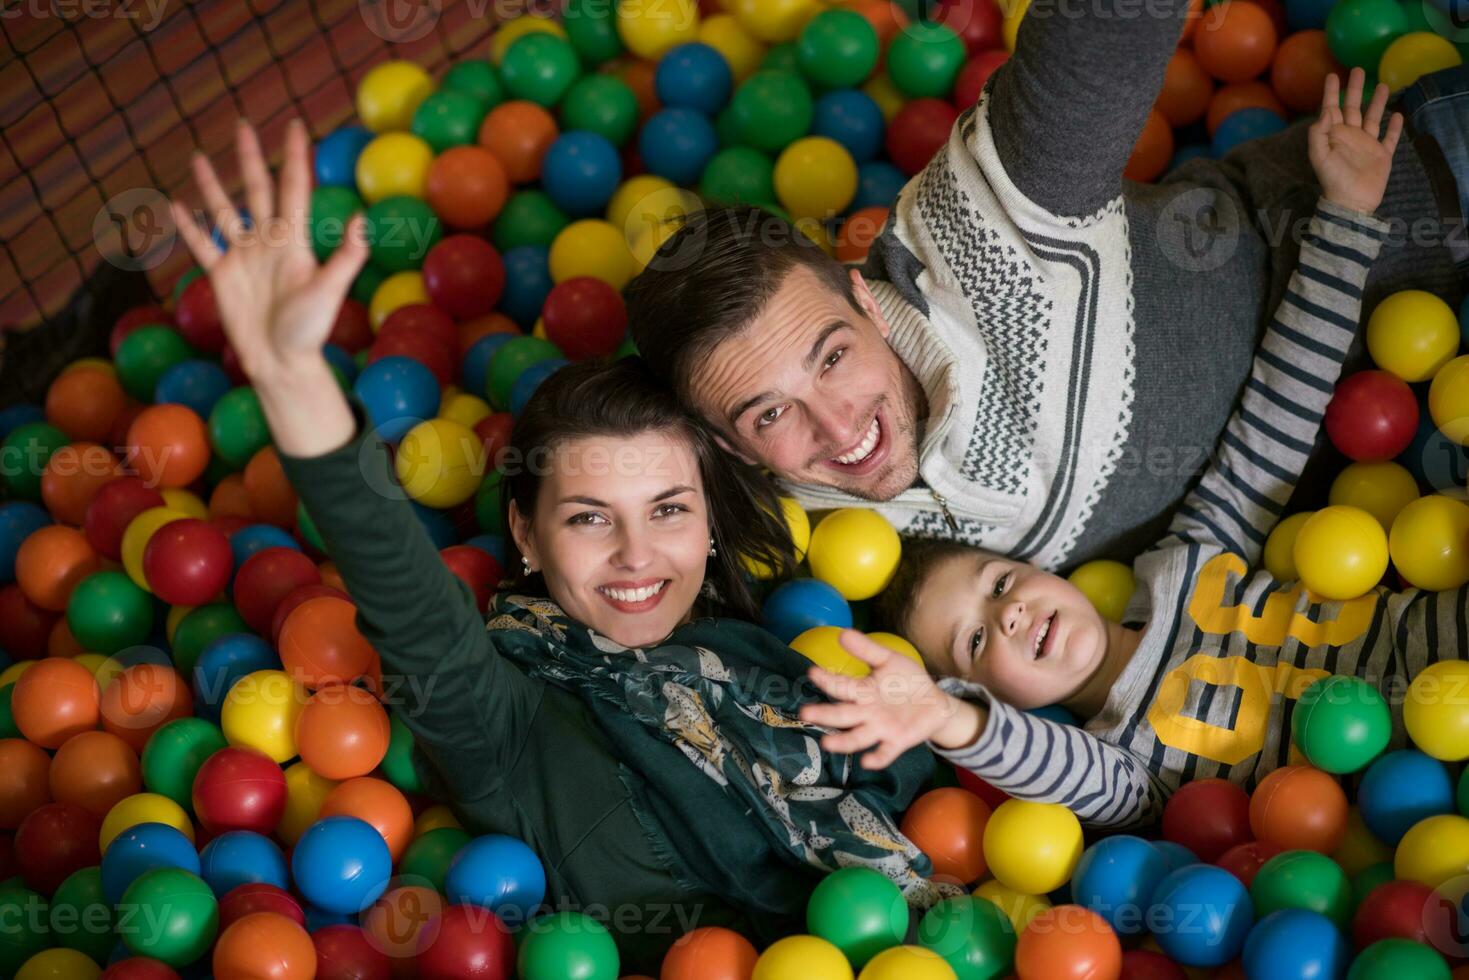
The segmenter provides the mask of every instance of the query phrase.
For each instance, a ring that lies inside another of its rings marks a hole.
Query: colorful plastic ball
[[[561,911],[536,918],[529,924],[518,953],[518,975],[525,980],[560,980],[571,976],[585,980],[616,980],[620,961],[616,945],[611,935],[601,923],[581,912]]]
[[[394,356],[375,361],[363,368],[352,388],[363,405],[383,441],[395,442],[420,421],[435,415],[440,398],[440,387],[432,372],[419,362],[407,357]]]
[[[590,276],[604,280],[620,291],[633,276],[635,271],[632,254],[628,246],[624,232],[603,220],[587,219],[570,224],[558,233],[548,252],[541,252],[541,261],[550,274],[550,281],[543,281],[538,277],[526,284],[526,289],[533,285],[537,291],[529,294],[534,301],[533,309],[521,310],[521,317],[511,316],[524,325],[533,321],[552,285],[577,276]],[[503,307],[509,312],[508,298]]]
[[[111,733],[96,730],[78,733],[61,745],[52,760],[49,773],[50,794],[56,801],[81,806],[102,818],[120,800],[139,791],[143,787],[138,756],[126,742]]]
[[[1345,831],[1348,812],[1346,797],[1336,779],[1321,771],[1307,766],[1287,766],[1273,771],[1261,780],[1251,797],[1250,822],[1256,838],[1286,849],[1301,849],[1329,853],[1336,849]]]
[[[128,828],[145,823],[161,823],[173,828],[190,840],[194,840],[193,826],[185,810],[172,800],[156,793],[144,792],[125,798],[113,807],[104,818],[99,835],[99,850],[105,854],[113,840]]]
[[[42,501],[42,479],[51,456],[70,441],[61,430],[45,422],[37,421],[18,426],[0,444],[0,483],[9,490],[9,498],[33,501]]]
[[[903,833],[933,861],[934,876],[962,883],[975,882],[986,872],[986,826],[991,817],[989,806],[977,796],[959,787],[944,787],[927,792],[914,801],[905,814],[901,826]]]
[[[198,875],[200,868],[199,855],[192,840],[174,827],[166,824],[149,822],[135,825],[122,831],[108,845],[101,857],[101,883],[107,902],[114,904],[119,902],[129,886],[146,871],[162,867],[179,868]]]
[[[1457,916],[1452,905],[1446,897],[1416,881],[1388,881],[1374,887],[1357,907],[1352,919],[1352,937],[1357,946],[1363,949],[1382,940],[1394,938],[1451,949],[1454,942],[1452,935]]]
[[[931,908],[918,923],[917,941],[944,959],[960,978],[988,978],[1004,976],[1014,961],[1018,929],[997,904],[981,897],[956,897],[942,900]]]
[[[95,865],[77,870],[62,882],[51,897],[49,915],[51,929],[60,946],[86,955],[96,962],[105,962],[116,944],[115,925],[112,904],[104,896],[101,869]]]
[[[218,400],[208,420],[210,442],[216,456],[226,464],[235,468],[243,468],[255,454],[270,443],[270,434],[257,393],[251,387],[237,387]]]
[[[509,180],[500,161],[493,153],[481,146],[456,146],[445,151],[435,158],[426,177],[424,191],[425,200],[448,227],[469,230],[482,228],[499,215],[509,194]]]
[[[1212,157],[1222,158],[1236,147],[1244,143],[1283,131],[1286,127],[1286,121],[1272,110],[1263,108],[1244,108],[1228,115],[1218,125],[1211,140],[1210,151]],[[1248,0],[1226,0],[1240,7],[1254,7]]]
[[[420,834],[409,844],[397,869],[400,876],[422,878],[437,892],[444,892],[447,872],[459,850],[469,843],[472,838],[466,831],[455,827],[439,827]]]
[[[1412,977],[1418,980],[1448,980],[1451,976],[1449,967],[1442,956],[1432,948],[1421,943],[1399,938],[1390,938],[1376,942],[1362,951],[1353,962],[1347,974],[1348,980],[1394,980],[1405,977]]]
[[[46,899],[15,881],[0,886],[0,911],[9,925],[0,935],[0,970],[10,977],[31,957],[41,953],[53,944],[53,937],[49,926]]]
[[[1277,32],[1269,14],[1260,6],[1227,0],[1207,10],[1194,38],[1194,50],[1202,66],[1213,76],[1224,82],[1243,82],[1256,78],[1270,65],[1277,44]]]
[[[101,976],[101,969],[93,958],[82,952],[67,948],[55,948],[38,953],[25,962],[14,974],[15,980],[94,980]]]
[[[574,49],[567,40],[554,34],[537,32],[524,37],[509,46],[500,65],[500,76],[508,94],[514,98],[530,101],[547,108],[555,106],[579,76],[581,69]]]
[[[198,355],[178,331],[171,327],[159,324],[142,326],[130,333],[118,348],[115,356],[118,378],[126,392],[144,403],[151,400],[159,380],[169,368]]]
[[[179,980],[179,976],[173,969],[157,960],[145,957],[130,956],[128,958],[114,961],[101,975],[101,980]]]
[[[1455,311],[1436,295],[1420,290],[1402,290],[1387,297],[1377,304],[1368,320],[1367,341],[1369,352],[1379,367],[1410,383],[1430,380],[1459,351],[1460,329]]]
[[[1312,515],[1300,528],[1293,549],[1293,557],[1302,582],[1315,594],[1327,599],[1348,600],[1363,595],[1376,585],[1386,571],[1389,559],[1387,536],[1380,525],[1370,514],[1352,507],[1328,506]]]
[[[72,737],[97,727],[101,716],[101,697],[97,682],[86,668],[73,660],[61,658],[47,658],[37,662],[16,681],[12,697],[13,721],[24,737],[41,748],[58,749]]]
[[[218,596],[228,582],[233,568],[232,554],[227,537],[211,524],[203,520],[186,519],[173,521],[157,530],[149,539],[143,554],[144,575],[152,591],[162,600],[174,605],[200,605]]]
[[[317,954],[311,938],[301,925],[284,916],[268,912],[259,912],[241,918],[222,931],[213,952],[212,965],[215,976],[265,978],[272,980],[309,980],[317,976]]]
[[[1448,773],[1442,763],[1418,751],[1405,749],[1385,754],[1369,767],[1359,788],[1358,801],[1362,818],[1374,835],[1389,845],[1396,845],[1410,827],[1429,816],[1454,812],[1454,796]]]
[[[225,697],[221,712],[221,728],[232,746],[258,750],[276,764],[285,763],[297,754],[294,736],[295,726],[307,697],[305,688],[282,670],[260,670],[245,676],[235,683]]]
[[[1094,977],[1120,976],[1122,951],[1117,935],[1099,914],[1076,905],[1062,905],[1042,912],[1020,933],[1015,954],[1015,972],[1021,980],[1052,978],[1056,980],[1081,980]]]
[[[383,760],[388,748],[390,729],[387,713],[375,697],[361,688],[337,685],[318,690],[306,704],[297,723],[296,740],[301,758],[316,772],[328,779],[342,780],[367,775]]]
[[[605,137],[593,132],[573,131],[561,135],[546,152],[542,165],[542,180],[544,189],[558,207],[572,216],[580,217],[601,214],[622,178],[622,164],[615,147]]]
[[[833,586],[815,579],[799,578],[784,583],[771,592],[763,604],[764,626],[787,644],[806,630],[821,626],[848,628],[852,626],[852,612],[846,600]]]
[[[1083,853],[1076,867],[1071,884],[1071,896],[1079,904],[1095,912],[1119,935],[1132,935],[1146,931],[1144,915],[1154,890],[1169,870],[1161,853],[1150,843],[1135,836],[1119,835],[1101,839]]]
[[[1430,495],[1406,504],[1393,522],[1389,545],[1394,566],[1406,581],[1416,588],[1432,591],[1445,591],[1457,589],[1469,582],[1469,505],[1447,496]]]
[[[512,184],[528,183],[539,176],[543,157],[557,137],[559,131],[554,117],[545,109],[533,102],[522,100],[512,100],[499,105],[486,116],[480,128],[479,143],[499,160],[505,174]]]
[[[200,855],[200,874],[218,896],[222,897],[240,885],[259,883],[272,885],[284,889],[290,884],[286,860],[279,847],[267,837],[255,832],[239,830],[226,832],[216,837],[205,846]]]
[[[811,218],[825,219],[845,211],[855,194],[857,182],[856,166],[851,156],[841,144],[827,137],[811,136],[794,141],[781,152],[774,169],[774,183],[780,203],[794,219]]]
[[[375,946],[405,967],[418,948],[434,938],[434,933],[424,930],[443,910],[446,903],[440,894],[420,885],[405,885],[392,888],[376,901],[360,918],[362,927]],[[399,876],[398,881],[408,880]]]
[[[1383,55],[1393,40],[1407,31],[1408,25],[1404,9],[1393,0],[1342,0],[1333,7],[1326,19],[1325,28],[1330,48],[1337,60],[1347,67],[1361,67],[1370,72],[1376,71]]]
[[[128,887],[119,905],[119,917],[133,915],[133,921],[149,922],[149,928],[126,929],[118,927],[123,940],[132,952],[159,960],[171,966],[181,967],[192,963],[204,955],[214,941],[217,932],[218,914],[216,899],[205,882],[197,876],[179,868],[156,868],[143,874]]]
[[[1418,484],[1413,475],[1406,467],[1391,461],[1350,463],[1333,481],[1329,497],[1329,504],[1352,506],[1368,512],[1387,530],[1391,528],[1398,514],[1408,505],[1419,498]]]
[[[820,86],[834,88],[858,85],[870,75],[879,63],[880,45],[876,30],[860,13],[846,9],[829,9],[818,14],[802,29],[798,42],[798,54],[801,71]]]
[[[889,522],[876,512],[861,508],[841,508],[827,515],[812,532],[810,546],[807,556],[814,577],[831,585],[850,601],[870,598],[885,588],[896,570],[901,550],[900,538]]]
[[[207,417],[214,405],[232,386],[230,379],[220,366],[210,361],[191,360],[174,365],[160,378],[153,399],[160,404],[176,404],[189,409],[201,417]]]
[[[11,501],[0,506],[0,585],[15,581],[15,562],[20,547],[33,533],[52,524],[51,517],[40,507],[28,501]],[[89,536],[88,540],[96,549],[96,542]]]
[[[319,819],[324,802],[339,783],[318,775],[302,762],[296,762],[286,769],[287,795],[286,807],[275,834],[288,845],[294,845],[309,827]]]
[[[248,830],[260,834],[270,833],[275,829],[284,810],[287,793],[285,778],[277,763],[260,752],[248,748],[230,747],[216,752],[205,761],[196,774],[192,790],[193,809],[202,826],[214,833],[237,830]]]
[[[790,647],[827,671],[850,677],[866,677],[872,669],[864,662],[847,652],[840,642],[841,626],[816,626],[807,629],[788,642]]]
[[[749,976],[751,980],[852,980],[853,967],[841,950],[825,939],[815,936],[795,935],[783,938],[770,945],[760,956]]]
[[[67,622],[78,643],[86,650],[107,654],[143,642],[153,628],[153,605],[147,594],[120,571],[101,571],[82,580],[72,592],[67,608]]]
[[[516,380],[512,387],[509,402],[509,409],[513,418],[518,418],[542,382],[561,368],[566,366],[568,362],[562,358],[555,358],[539,362],[526,369]]]
[[[733,76],[729,65],[721,54],[707,44],[696,42],[680,45],[672,49],[659,60],[655,75],[655,86],[660,103],[669,108],[685,108],[710,116],[718,112],[729,100],[733,87]]]
[[[274,649],[261,638],[242,632],[223,635],[209,643],[200,654],[194,668],[193,675],[196,708],[201,716],[217,721],[226,695],[239,679],[256,671],[281,669],[282,665]]]
[[[1197,864],[1178,869],[1162,880],[1153,896],[1148,916],[1149,926],[1163,953],[1185,966],[1220,966],[1238,955],[1254,922],[1253,907],[1248,893],[1239,879],[1229,872],[1211,865]]]
[[[1121,622],[1135,587],[1135,581],[1131,568],[1123,563],[1109,560],[1095,560],[1079,566],[1068,576],[1068,580],[1083,593],[1103,617],[1112,622]]]
[[[710,160],[700,180],[699,193],[711,201],[722,205],[751,204],[774,199],[773,164],[767,155],[751,147],[736,146],[723,149]]]
[[[1409,736],[1418,748],[1433,758],[1451,762],[1461,761],[1469,757],[1469,701],[1463,694],[1469,681],[1469,664],[1459,661],[1440,661],[1425,668],[1411,682],[1403,708],[1403,720]]]
[[[547,296],[543,310],[543,318],[547,339],[560,351],[573,360],[609,356],[626,335],[627,317],[625,305],[619,292],[603,280],[587,277],[575,277],[558,283]]]
[[[468,93],[443,88],[425,99],[414,113],[411,125],[412,133],[427,142],[437,155],[450,149],[473,143],[483,118],[489,108],[479,97]]]
[[[1284,850],[1270,843],[1255,841],[1249,842],[1232,847],[1217,859],[1215,863],[1235,876],[1247,888],[1251,885],[1260,868],[1271,858]]]
[[[1359,678],[1337,675],[1317,680],[1301,693],[1292,717],[1292,735],[1295,743],[1313,766],[1330,773],[1351,773],[1365,767],[1386,748],[1392,733],[1391,713],[1386,702],[1376,688]]]
[[[888,156],[901,172],[909,176],[917,174],[947,142],[959,114],[950,103],[940,99],[917,99],[904,106],[888,125],[885,141]]]
[[[376,65],[364,76],[358,86],[355,98],[357,114],[367,128],[375,133],[409,129],[416,108],[435,90],[432,79],[424,69],[414,62],[403,60],[390,60]]]
[[[1351,960],[1351,951],[1341,933],[1331,921],[1315,912],[1299,909],[1286,909],[1263,916],[1251,931],[1244,948],[1244,966],[1249,976],[1269,980],[1311,976],[1330,977],[1341,976]]]
[[[1053,891],[1069,879],[1082,853],[1083,845],[1080,823],[1070,810],[1061,805],[1009,800],[1002,804],[991,814],[984,831],[984,855],[991,874],[1008,888],[1027,895],[1042,895]]]
[[[871,97],[856,89],[841,89],[825,94],[816,102],[812,127],[812,135],[833,140],[842,146],[856,164],[862,164],[875,158],[882,149],[885,126],[881,111]]]
[[[1463,61],[1461,53],[1450,40],[1431,31],[1424,30],[1408,33],[1394,39],[1383,53],[1377,69],[1377,78],[1393,92],[1398,92],[1415,82],[1424,75],[1460,65]]]
[[[17,868],[26,886],[48,895],[54,893],[64,880],[77,871],[98,864],[101,856],[97,841],[102,818],[74,804],[51,802],[36,808],[20,822],[13,838]]]
[[[404,436],[394,458],[395,473],[405,492],[413,499],[431,507],[445,508],[454,506],[473,496],[480,483],[487,465],[482,442],[467,426],[437,417],[418,424]]]
[[[1461,445],[1469,446],[1469,354],[1453,359],[1437,372],[1430,387],[1428,401],[1431,418],[1447,438]]]
[[[673,2],[656,4],[648,0],[622,0],[617,5],[617,34],[629,51],[641,58],[655,62],[671,49],[681,44],[694,41],[697,37],[699,14],[697,4],[690,0],[677,0]]]
[[[510,932],[498,918],[486,915],[483,909],[467,905],[452,905],[425,926],[425,933],[435,937],[421,948],[415,960],[415,966],[421,980],[457,980],[464,977],[509,978],[514,974],[516,951]]]
[[[893,39],[886,56],[886,70],[897,89],[909,98],[942,98],[948,95],[966,58],[964,42],[947,25],[920,21],[908,26]]]
[[[745,144],[769,153],[775,153],[810,131],[814,113],[812,97],[804,82],[792,72],[766,69],[754,74],[736,89],[730,109],[736,130]]]
[[[162,487],[181,487],[190,484],[203,473],[209,459],[209,438],[204,422],[192,409],[178,404],[161,404],[145,408],[132,423],[127,432],[127,463],[150,485]]]
[[[360,926],[348,924],[324,926],[310,934],[317,953],[317,980],[388,980],[392,975],[391,960],[375,946]]]
[[[420,137],[406,132],[393,132],[379,135],[363,149],[356,162],[356,177],[357,187],[364,202],[370,206],[394,197],[421,199],[425,193],[428,173],[432,164],[434,152],[431,146]]]
[[[500,347],[491,360],[486,377],[486,392],[492,404],[504,408],[509,408],[511,390],[521,374],[534,365],[560,357],[561,352],[550,342],[539,338],[522,336],[514,338]]]
[[[503,254],[507,278],[500,310],[520,327],[529,328],[539,315],[545,300],[554,283],[550,269],[548,248],[537,244],[525,244],[511,248]],[[607,261],[599,262],[594,249],[600,245],[621,249],[626,263],[618,274],[627,274],[630,279],[630,258],[626,253],[626,245],[620,238],[615,240],[594,227],[598,222],[580,222],[569,238],[565,236],[566,228],[557,228],[555,240],[563,245],[558,257],[563,264],[564,278],[582,274],[584,269],[612,270],[620,260],[616,253]]]
[[[314,168],[317,185],[349,187],[355,186],[355,167],[357,158],[373,136],[371,131],[361,126],[349,125],[338,128],[321,140],[314,148]]]
[[[1305,909],[1324,916],[1339,927],[1345,928],[1351,909],[1351,890],[1344,871],[1330,857],[1310,851],[1293,850],[1284,852],[1269,859],[1257,872],[1249,889],[1256,915],[1262,918],[1282,909]]]
[[[306,922],[306,915],[299,902],[283,887],[261,882],[249,882],[235,886],[219,898],[220,927],[221,931],[244,916],[261,912],[268,912],[283,916],[304,926]]]
[[[399,272],[420,269],[429,251],[441,239],[442,231],[438,219],[428,204],[417,196],[399,193],[377,199],[367,210],[365,218],[365,232],[374,265],[387,272]]]
[[[918,946],[895,946],[876,955],[859,974],[859,980],[955,980],[956,973],[939,954],[927,948]]]
[[[493,834],[476,838],[459,850],[446,875],[446,894],[452,902],[484,906],[512,926],[526,921],[545,897],[546,881],[544,869],[535,853],[521,841],[504,835]]]
[[[707,164],[719,147],[718,138],[712,125],[704,115],[692,109],[671,107],[663,109],[643,124],[638,143],[640,157],[648,171],[678,184],[694,184]]]
[[[907,907],[896,885],[883,875],[869,868],[847,867],[822,878],[807,903],[806,922],[808,930],[840,951],[853,969],[860,969],[878,952],[902,943],[908,924]]]
[[[344,815],[356,817],[372,825],[384,839],[394,863],[400,858],[414,835],[413,810],[401,791],[385,780],[371,777],[357,777],[340,783],[322,800],[321,817]]]
[[[391,871],[391,859],[387,845],[376,829],[361,819],[344,816],[328,816],[310,826],[297,842],[292,853],[291,864],[293,879],[302,895],[312,904],[330,912],[353,914],[366,909],[386,890]]]
[[[589,66],[598,66],[620,55],[623,51],[622,43],[618,37],[615,9],[608,5],[584,0],[573,0],[566,7],[562,19],[569,40],[583,63]]]
[[[127,742],[136,751],[141,752],[154,732],[168,722],[191,714],[192,695],[185,680],[170,667],[150,662],[141,662],[127,668],[109,683],[102,695],[101,714],[103,728]]]

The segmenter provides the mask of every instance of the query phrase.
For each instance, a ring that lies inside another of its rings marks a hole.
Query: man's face
[[[855,310],[842,295],[827,288],[813,272],[797,266],[750,324],[715,348],[711,356],[694,368],[690,386],[700,413],[715,427],[725,448],[791,482],[832,487],[868,500],[887,500],[912,485],[916,477],[920,423],[926,403],[917,379],[887,344],[888,326],[859,272],[850,271],[861,310]]]

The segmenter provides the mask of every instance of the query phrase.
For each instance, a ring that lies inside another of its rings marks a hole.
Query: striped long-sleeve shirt
[[[1167,536],[1133,565],[1138,583],[1124,622],[1145,625],[1139,647],[1112,689],[1102,711],[1079,728],[1056,724],[1010,707],[977,685],[948,680],[943,685],[988,707],[987,725],[975,745],[941,754],[1015,797],[1066,804],[1092,826],[1117,827],[1150,823],[1172,791],[1189,780],[1220,776],[1251,790],[1262,776],[1290,761],[1290,722],[1296,698],[1315,680],[1331,674],[1351,674],[1380,685],[1394,709],[1394,745],[1404,744],[1400,697],[1406,681],[1434,660],[1469,657],[1466,592],[1374,591],[1351,601],[1321,601],[1296,583],[1281,583],[1256,565],[1319,433],[1323,415],[1360,318],[1362,287],[1388,227],[1378,220],[1320,202],[1300,248],[1300,262],[1256,354],[1250,379],[1213,462],[1176,515]]]

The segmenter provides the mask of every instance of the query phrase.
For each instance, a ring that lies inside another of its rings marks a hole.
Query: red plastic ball
[[[439,554],[451,572],[468,586],[474,594],[479,610],[485,612],[501,578],[503,571],[499,563],[493,556],[479,548],[469,545],[456,545],[443,549]]]
[[[940,0],[931,16],[933,21],[949,27],[964,41],[967,53],[972,55],[986,50],[1003,47],[1003,15],[999,5],[993,0]]]
[[[403,331],[407,331],[431,337],[448,352],[452,361],[457,362],[459,355],[458,330],[451,316],[436,305],[425,303],[403,305],[392,311],[383,321],[378,332],[378,339]]]
[[[224,590],[233,569],[233,557],[228,540],[223,533],[206,521],[191,518],[174,521],[157,530],[148,541],[143,554],[144,575],[152,591],[160,598],[173,605],[195,606],[209,602]]]
[[[509,931],[496,915],[481,907],[455,904],[444,910],[436,922],[424,927],[424,935],[434,938],[415,958],[420,980],[514,980],[516,953]]]
[[[601,279],[583,276],[570,278],[559,283],[548,293],[542,312],[546,336],[571,360],[580,360],[611,355],[623,340],[627,330],[628,319],[625,304],[619,291]]]
[[[144,957],[131,957],[107,967],[98,980],[179,980],[178,974],[170,967],[160,961]]]
[[[431,248],[425,258],[422,271],[425,288],[433,303],[454,318],[460,320],[489,313],[499,301],[505,285],[505,268],[499,253],[490,243],[475,235],[460,234],[446,237]]]
[[[287,800],[287,784],[283,770],[265,754],[252,749],[231,746],[217,751],[204,762],[195,777],[192,793],[193,809],[202,826],[215,834],[233,830],[248,830],[263,834],[271,834],[281,819]]]
[[[368,352],[367,363],[373,363],[387,357],[398,356],[407,357],[421,363],[433,373],[441,388],[452,383],[454,372],[454,358],[437,339],[427,334],[418,332],[396,331],[385,336],[380,334]]]
[[[309,599],[327,596],[347,601],[351,601],[348,594],[333,586],[323,583],[302,586],[294,590],[279,602],[273,615],[271,627],[272,641],[278,645],[282,629],[291,612]]]
[[[890,123],[885,138],[886,148],[893,163],[908,177],[917,174],[948,140],[953,126],[958,117],[958,112],[952,104],[935,98],[923,98],[911,101],[900,110]]]
[[[1260,868],[1271,858],[1283,852],[1283,848],[1263,841],[1252,841],[1231,847],[1213,863],[1232,874],[1249,889]]]
[[[1349,376],[1338,384],[1325,413],[1325,427],[1331,441],[1343,454],[1356,461],[1369,462],[1389,460],[1403,452],[1410,444],[1417,430],[1419,419],[1419,405],[1408,383],[1384,370],[1367,370]]]
[[[1152,950],[1137,949],[1124,952],[1122,957],[1121,970],[1117,980],[1188,980],[1188,975],[1182,967],[1163,954]]]
[[[59,614],[42,609],[27,598],[18,585],[11,583],[0,588],[0,645],[13,659],[38,659],[47,655],[50,632],[55,622],[60,618]]]
[[[83,530],[96,553],[114,561],[121,559],[121,540],[128,525],[134,518],[147,509],[164,506],[165,500],[160,491],[134,476],[123,476],[104,484],[87,507]]]
[[[498,467],[500,460],[500,454],[508,447],[514,423],[514,417],[508,412],[498,412],[485,417],[475,424],[473,428],[482,441],[487,459],[491,467]]]
[[[289,918],[301,925],[306,926],[305,913],[300,903],[287,891],[277,886],[262,882],[250,882],[236,886],[219,899],[218,908],[220,933],[236,920],[247,915],[260,912],[269,912]]]
[[[1242,788],[1223,779],[1206,779],[1186,783],[1173,795],[1165,806],[1162,821],[1162,834],[1165,839],[1185,846],[1203,862],[1212,863],[1231,848],[1252,839],[1249,821],[1249,796]]]
[[[75,804],[53,802],[36,809],[21,822],[15,833],[16,858],[26,886],[50,896],[70,874],[100,863],[99,836],[102,824],[102,818]]]
[[[102,696],[101,707],[102,725],[105,730],[123,740],[136,752],[141,753],[154,732],[169,722],[192,714],[192,695],[186,682],[175,670],[157,663],[140,663],[126,669],[109,683]]]
[[[336,924],[317,930],[311,935],[317,954],[317,980],[390,980],[393,974],[391,961],[384,953],[376,948],[361,927],[348,924]]]
[[[307,556],[292,548],[281,546],[261,550],[242,563],[235,577],[232,594],[237,610],[254,631],[264,634],[269,630],[277,604],[299,586],[321,583],[320,572]]]
[[[367,307],[358,300],[348,297],[342,302],[327,341],[336,345],[353,354],[370,346],[375,336]]]
[[[1393,880],[1378,885],[1364,898],[1354,914],[1351,929],[1354,943],[1360,950],[1383,939],[1399,938],[1429,945],[1447,954],[1456,951],[1456,913],[1453,905],[1445,896],[1417,881]]]
[[[965,769],[956,766],[957,778],[960,786],[979,797],[993,809],[997,808],[1000,804],[1012,798],[1008,794]]]
[[[199,276],[185,288],[177,303],[175,313],[178,330],[189,344],[197,350],[207,353],[219,353],[225,345],[226,340],[212,284],[207,276]]]
[[[961,112],[968,109],[976,103],[985,84],[997,68],[1009,59],[1009,52],[1003,49],[981,51],[970,57],[961,70],[956,80],[951,100],[956,109]]]

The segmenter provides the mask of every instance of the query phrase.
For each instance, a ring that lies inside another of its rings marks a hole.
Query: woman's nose
[[[652,549],[645,534],[640,530],[624,528],[620,534],[617,549],[613,557],[614,564],[620,567],[634,570],[644,567],[652,560]]]

